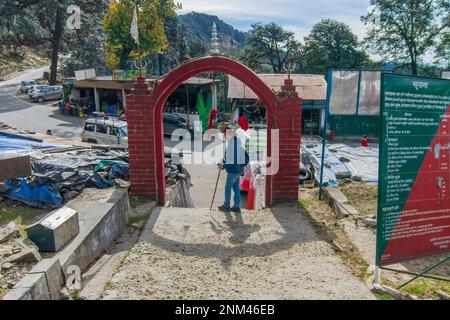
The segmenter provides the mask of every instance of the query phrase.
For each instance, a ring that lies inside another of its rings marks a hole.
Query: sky
[[[232,25],[239,30],[246,31],[250,28],[252,23],[260,22],[264,23],[275,22],[296,34],[298,40],[302,40],[310,31],[314,24],[325,18],[332,18],[347,23],[352,29],[355,34],[362,40],[366,31],[364,24],[360,21],[360,17],[368,12],[369,4],[369,0],[255,0],[182,0],[183,9],[178,12],[181,14],[193,11],[216,15],[227,23]]]
[[[308,35],[315,24],[326,18],[330,18],[344,22],[349,25],[354,33],[358,36],[359,40],[363,40],[366,33],[366,27],[361,21],[360,17],[366,15],[370,8],[369,4],[369,0],[180,0],[184,8],[178,11],[179,15],[194,11],[218,16],[221,19],[241,31],[246,31],[251,28],[251,24],[259,22],[264,23],[274,22],[295,33],[297,39],[303,42],[304,37]],[[433,59],[433,53],[429,52],[422,57],[424,61],[430,63]],[[380,58],[376,55],[371,55],[376,61]]]

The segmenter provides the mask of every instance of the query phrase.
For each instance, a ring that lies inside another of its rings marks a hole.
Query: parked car
[[[28,95],[31,100],[31,96],[32,96],[39,91],[44,88],[49,87],[48,85],[35,85],[31,87],[28,90]]]
[[[62,99],[63,94],[63,90],[62,86],[48,86],[50,87],[46,87],[39,90],[30,97],[33,102],[37,102],[41,103],[45,101]]]
[[[163,116],[163,121],[164,135],[172,135],[173,132],[178,129],[188,129],[193,137],[193,125],[188,123],[186,118],[178,114],[174,113],[164,113]]]
[[[116,118],[90,118],[86,120],[82,134],[82,141],[90,143],[108,145],[113,145],[128,146],[128,140],[127,123]]]
[[[36,85],[35,81],[31,80],[27,80],[25,81],[21,81],[20,87],[20,91],[23,93],[28,93],[28,90],[32,87]]]

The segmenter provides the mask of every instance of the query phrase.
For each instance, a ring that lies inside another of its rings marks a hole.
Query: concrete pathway
[[[201,165],[185,165],[191,176],[193,187],[189,190],[195,206],[196,208],[210,208],[211,203],[214,192],[214,188],[218,177],[218,170],[216,165],[208,165],[205,164]],[[222,171],[221,174],[215,199],[214,204],[214,208],[216,208],[224,203],[224,194],[226,178],[226,172]],[[247,195],[243,191],[241,194],[241,208],[247,208]],[[233,204],[233,198],[232,200],[232,206]]]
[[[375,299],[369,289],[346,268],[328,244],[318,238],[312,228],[295,207],[279,207],[274,209],[258,212],[245,212],[241,215],[227,214],[200,209],[160,208],[156,209],[137,243],[130,251],[103,294],[103,299]]]

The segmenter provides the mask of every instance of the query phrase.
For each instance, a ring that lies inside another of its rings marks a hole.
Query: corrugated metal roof
[[[99,81],[106,81],[125,82],[129,82],[133,84],[134,84],[135,80],[132,79],[128,80],[113,80],[112,76],[98,76],[95,78],[91,79],[79,80],[75,80],[77,79],[71,77],[65,78],[64,77],[63,82],[66,82],[70,80],[74,80],[75,82],[86,81],[90,81],[94,82]],[[213,83],[213,79],[202,78],[198,77],[193,77],[183,82],[183,84],[204,85]],[[145,79],[148,82],[153,83],[157,81],[161,81],[165,78],[163,77],[153,77]],[[216,80],[214,81],[218,82],[220,81]]]
[[[327,83],[324,77],[320,75],[300,74],[292,74],[291,77],[293,80],[300,97],[305,100],[325,100],[327,91]],[[248,99],[258,99],[256,95],[249,87],[244,85],[241,81],[229,75],[229,81],[228,98],[233,99],[243,99],[244,97]],[[279,92],[287,76],[284,74],[258,74],[258,77],[273,90]]]

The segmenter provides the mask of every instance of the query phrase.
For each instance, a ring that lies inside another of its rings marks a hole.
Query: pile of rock
[[[0,288],[4,291],[11,289],[23,276],[31,270],[33,266],[41,260],[41,257],[37,248],[32,242],[22,237],[14,222],[11,222],[4,227],[0,227]]]

